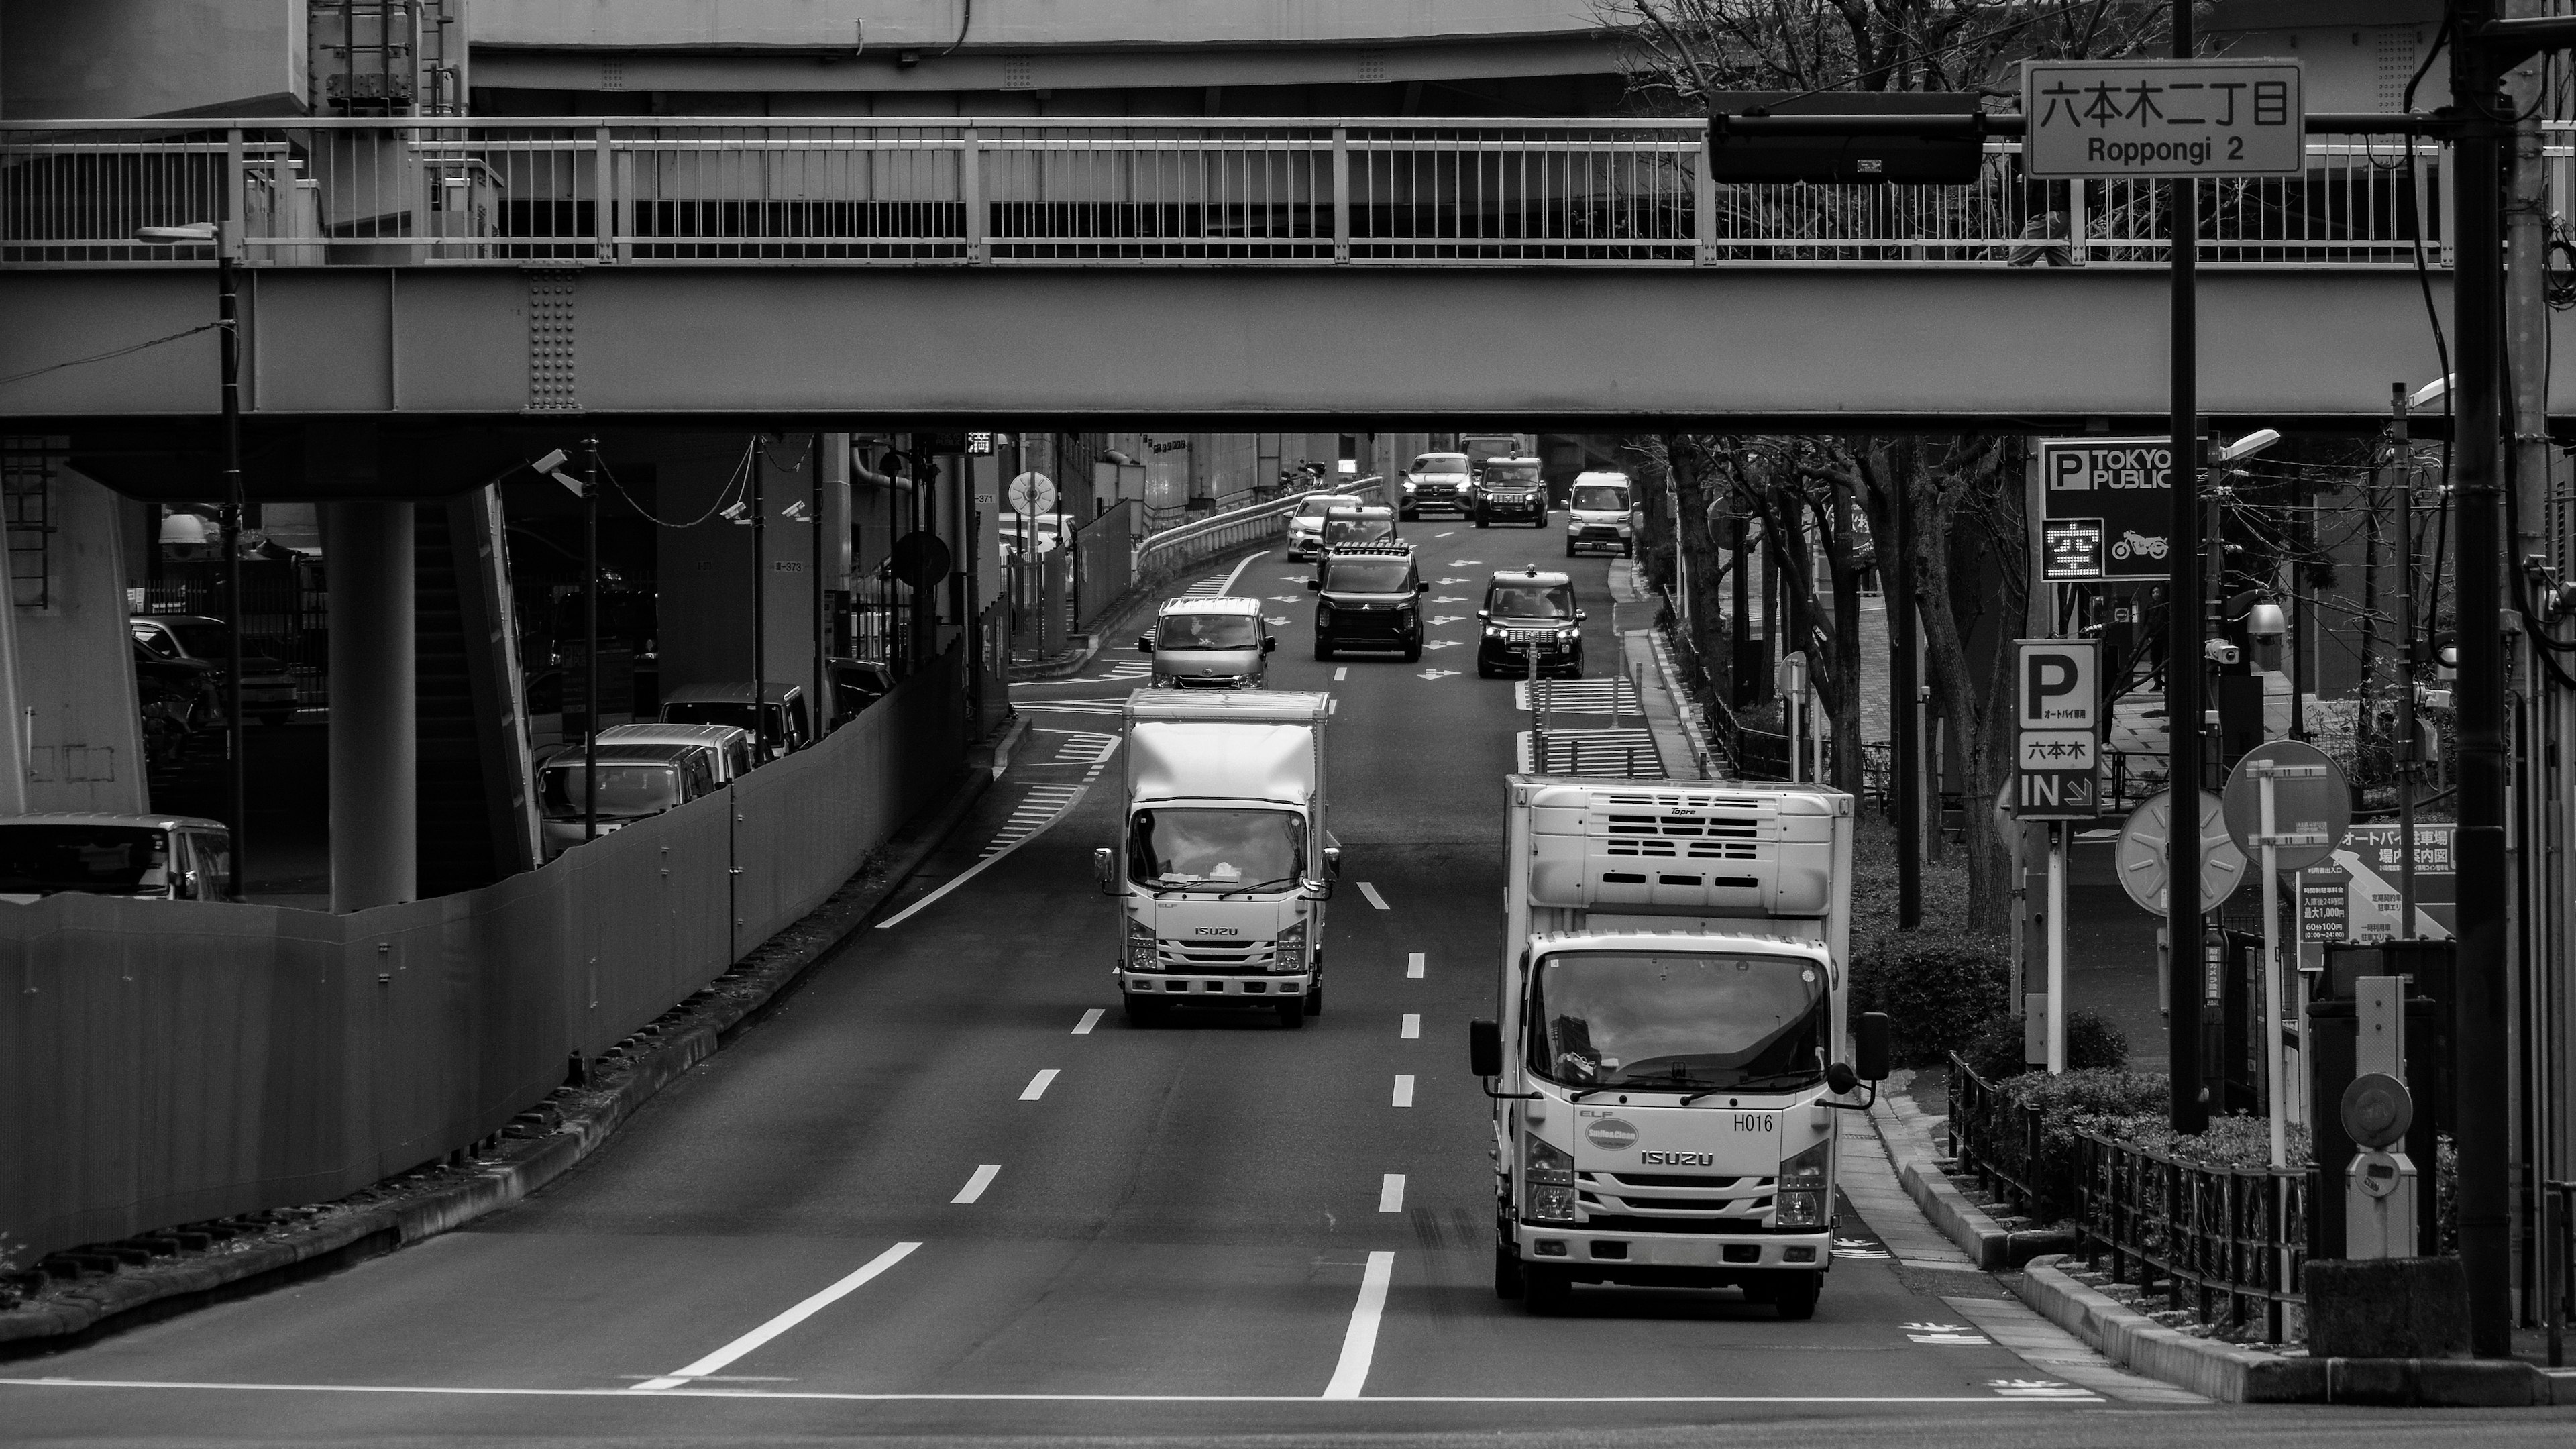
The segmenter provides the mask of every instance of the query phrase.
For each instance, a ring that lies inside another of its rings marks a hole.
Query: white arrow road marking
[[[1968,1324],[1943,1324],[1926,1322],[1901,1325],[1912,1343],[1921,1344],[1961,1346],[1988,1345],[1992,1340]]]
[[[1091,1008],[1085,1012],[1076,1027],[1072,1029],[1071,1034],[1090,1034],[1104,1016],[1104,1008]]]
[[[1288,625],[1291,621],[1287,616],[1265,616],[1265,622],[1272,625]]]
[[[1280,596],[1268,596],[1268,600],[1285,604],[1294,604],[1302,601],[1301,596],[1293,595],[1284,595]]]
[[[1402,1016],[1400,1031],[1400,1039],[1418,1039],[1420,1035],[1421,1015],[1416,1013],[1407,1013]]]
[[[1375,909],[1382,910],[1391,909],[1371,882],[1359,882],[1358,886],[1363,895]]]
[[[1465,559],[1450,560],[1449,567],[1477,566],[1481,564],[1481,560]]]
[[[1446,604],[1468,602],[1468,598],[1453,596],[1435,596],[1431,601],[1436,604]],[[1443,582],[1455,582],[1461,580],[1451,580]]]
[[[1435,681],[1457,675],[1460,671],[1450,670],[1426,669],[1419,672],[1418,676],[1428,681]]]
[[[1364,1387],[1373,1357],[1378,1328],[1389,1284],[1394,1254],[1390,1251],[1370,1252],[1361,1289],[1348,1326],[1337,1366],[1321,1397],[1328,1399],[1358,1399]]]
[[[966,1183],[952,1199],[952,1204],[971,1204],[977,1201],[995,1179],[1001,1169],[1000,1164],[981,1164],[975,1170]]]
[[[1038,1071],[1020,1095],[1019,1100],[1026,1101],[1040,1100],[1055,1078],[1059,1075],[1060,1069],[1043,1069]]]
[[[1406,1174],[1383,1174],[1379,1207],[1380,1212],[1397,1212],[1402,1211],[1406,1180]]]
[[[1454,616],[1436,615],[1429,619],[1429,623],[1436,626],[1464,622],[1463,616]]]
[[[1428,640],[1423,643],[1422,648],[1434,650],[1460,646],[1461,641],[1451,640]]]
[[[1434,582],[1442,585],[1447,585],[1471,581],[1465,577],[1454,576],[1440,578]],[[1464,600],[1444,599],[1435,600],[1439,602],[1456,602]]]
[[[1415,1077],[1411,1075],[1397,1075],[1394,1079],[1391,1106],[1399,1108],[1410,1108],[1413,1104]]]
[[[633,1385],[629,1392],[667,1390],[712,1374],[772,1340],[879,1275],[922,1246],[920,1242],[899,1242],[855,1271],[710,1354],[668,1374]]]
[[[1425,970],[1425,954],[1416,952],[1408,955],[1406,975],[1410,979],[1423,979]]]

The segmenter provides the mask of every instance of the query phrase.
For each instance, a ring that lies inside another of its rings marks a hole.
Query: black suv
[[[1533,566],[1523,570],[1501,571],[1491,576],[1478,617],[1481,626],[1476,665],[1480,677],[1527,677],[1530,653],[1535,652],[1539,675],[1578,678],[1584,674],[1584,655],[1580,624],[1587,615],[1577,605],[1570,577],[1563,572],[1538,570]]]
[[[1546,486],[1541,476],[1541,462],[1534,457],[1490,459],[1478,473],[1475,489],[1473,516],[1476,527],[1483,528],[1497,521],[1521,521],[1539,529],[1547,526],[1549,513]]]
[[[1429,586],[1420,579],[1411,547],[1399,544],[1357,544],[1328,549],[1322,557],[1317,577],[1307,586],[1320,595],[1316,608],[1314,657],[1319,661],[1333,658],[1337,649],[1400,650],[1407,663],[1420,660],[1423,638],[1420,599]]]

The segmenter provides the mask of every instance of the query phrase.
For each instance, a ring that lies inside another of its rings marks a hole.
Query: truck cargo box
[[[1513,775],[1510,788],[1527,799],[1530,823],[1529,904],[1534,907],[1700,918],[1823,918],[1837,909],[1837,836],[1848,832],[1851,797],[1822,787],[1731,782],[1679,785]]]
[[[1126,785],[1130,802],[1185,799],[1253,799],[1291,804],[1317,801],[1323,782],[1322,744],[1330,697],[1310,692],[1194,692],[1138,690],[1127,703]]]

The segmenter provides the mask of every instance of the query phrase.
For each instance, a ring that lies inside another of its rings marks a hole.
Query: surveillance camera
[[[568,461],[567,454],[561,449],[554,449],[529,464],[530,469],[540,474],[551,475]]]
[[[2225,666],[2232,666],[2241,660],[2241,651],[2238,646],[2222,639],[2211,639],[2205,643],[2205,655],[2209,662]]]
[[[2252,605],[2246,614],[2246,628],[2249,635],[2259,638],[2277,638],[2286,635],[2286,622],[2284,612],[2278,604],[2266,602]]]
[[[720,516],[729,522],[737,524],[747,524],[752,521],[747,517],[748,504],[738,501],[723,510]]]

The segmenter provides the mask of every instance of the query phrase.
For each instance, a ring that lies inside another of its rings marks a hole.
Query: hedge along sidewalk
[[[2035,1258],[2011,1287],[2024,1302],[2117,1364],[2227,1403],[2334,1403],[2413,1406],[2518,1407],[2576,1404],[2576,1371],[2549,1372],[2519,1361],[2319,1358],[2257,1351],[2168,1328],[2069,1276],[2062,1256]]]
[[[1882,1089],[1871,1106],[1871,1118],[1908,1194],[1928,1218],[1981,1269],[1998,1273],[2019,1266],[2039,1254],[2065,1252],[2072,1244],[2072,1234],[2061,1230],[2010,1231],[1965,1197],[1944,1171],[1923,1112],[1908,1099],[1892,1096]]]
[[[459,1227],[535,1193],[599,1148],[640,1105],[756,1022],[784,991],[859,930],[956,828],[994,780],[1026,725],[1017,719],[989,745],[969,749],[966,765],[944,799],[928,807],[880,847],[823,905],[783,930],[703,988],[602,1055],[587,1087],[566,1087],[514,1124],[495,1152],[402,1175],[330,1204],[246,1215],[252,1229],[210,1247],[99,1277],[81,1277],[0,1314],[0,1361],[61,1351],[193,1309],[305,1280]]]

